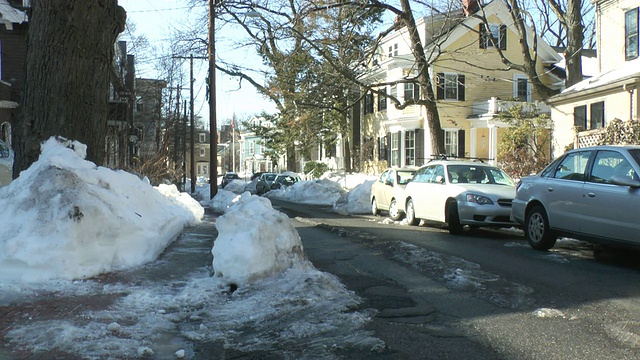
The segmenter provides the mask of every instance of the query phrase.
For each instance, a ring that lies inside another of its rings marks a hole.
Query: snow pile
[[[233,180],[224,187],[224,191],[225,190],[238,194],[240,194],[244,192],[247,185],[247,184],[244,180],[240,180],[236,179],[237,180]]]
[[[294,267],[307,268],[311,266],[305,257],[301,240],[297,232],[286,215],[272,208],[268,199],[245,193],[231,206],[227,210],[216,222],[218,233],[212,251],[214,257],[213,266],[216,276],[222,277],[225,281],[238,285],[243,285],[284,271]]]
[[[208,207],[212,208],[216,212],[221,214],[226,212],[229,207],[240,198],[240,195],[224,189],[220,189],[214,197],[214,198],[208,201],[202,201],[201,204]]]
[[[353,189],[339,198],[333,205],[333,210],[336,212],[344,215],[349,214],[365,214],[370,213],[371,209],[370,203],[372,183],[376,180],[368,180],[363,183],[358,185]]]
[[[266,194],[267,197],[297,203],[316,205],[333,205],[346,191],[340,184],[334,181],[325,179],[320,180],[300,181],[288,187],[272,190]]]
[[[60,142],[53,138],[42,144],[41,158],[9,185],[0,189],[0,280],[37,281],[55,279],[80,279],[111,271],[137,266],[155,259],[182,230],[185,226],[199,222],[203,214],[203,208],[186,196],[179,194],[173,187],[163,186],[157,189],[132,174],[97,166],[93,163],[85,160],[86,146],[77,142]]]

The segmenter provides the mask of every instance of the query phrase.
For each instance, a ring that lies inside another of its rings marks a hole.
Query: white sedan
[[[512,201],[515,197],[515,185],[513,181],[508,175],[498,168],[485,163],[468,161],[446,160],[439,160],[430,162],[419,169],[405,189],[406,197],[404,205],[406,210],[407,222],[412,225],[418,225],[421,219],[438,222],[447,223],[451,234],[460,234],[466,224],[471,227],[510,227],[517,224],[510,219]]]
[[[404,216],[404,208],[397,205],[404,203],[404,190],[406,186],[413,177],[418,168],[390,168],[383,172],[376,181],[372,184],[371,193],[371,210],[373,215],[378,215],[381,210],[388,211],[389,217],[393,220],[401,220]]]

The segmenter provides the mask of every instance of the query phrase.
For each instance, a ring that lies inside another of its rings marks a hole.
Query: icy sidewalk
[[[48,286],[40,290],[10,289],[0,294],[0,359],[107,359],[140,358],[167,359],[183,358],[196,359],[219,359],[245,355],[272,358],[333,358],[342,349],[358,349],[366,354],[385,345],[362,328],[370,319],[369,314],[354,311],[360,299],[332,275],[315,270],[290,270],[233,292],[218,278],[212,277],[212,244],[216,235],[215,216],[207,214],[201,225],[187,229],[155,262],[136,269],[103,275],[86,281],[59,284],[59,289]]]

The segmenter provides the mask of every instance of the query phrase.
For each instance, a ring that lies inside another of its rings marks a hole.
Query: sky
[[[119,5],[127,11],[127,16],[136,26],[135,35],[145,35],[153,46],[159,47],[163,45],[168,46],[170,33],[174,29],[179,29],[186,24],[194,21],[194,15],[188,11],[186,0],[118,0]],[[216,76],[217,96],[217,113],[218,126],[228,123],[234,114],[241,120],[259,114],[263,111],[273,112],[275,108],[273,104],[260,96],[249,83],[243,82],[240,91],[236,81],[218,71]],[[216,48],[217,58],[224,57],[224,60],[240,64],[255,63],[261,61],[258,57],[245,51],[238,50],[233,47],[232,37],[224,28],[221,33],[216,33]],[[194,111],[197,116],[201,116],[207,125],[209,120],[209,108],[205,98],[205,79],[207,75],[208,60],[194,60],[194,76],[195,80],[194,89]],[[159,76],[153,69],[137,64],[137,77],[155,78]],[[185,99],[189,96],[188,91],[184,91],[182,95]],[[207,7],[207,1],[201,1],[203,8]],[[206,54],[194,54],[194,56],[206,56]],[[189,67],[188,60],[184,66]],[[190,69],[184,68],[187,74]],[[190,54],[180,54],[185,57]]]

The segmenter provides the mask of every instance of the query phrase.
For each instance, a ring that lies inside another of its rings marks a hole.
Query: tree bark
[[[40,0],[32,2],[32,12],[27,42],[26,75],[21,107],[22,111],[16,131],[16,157],[14,167],[14,178],[36,161],[39,155],[41,143],[50,137],[57,135],[87,144],[87,159],[99,164],[103,163],[108,110],[109,76],[114,54],[114,44],[119,33],[124,30],[126,14],[123,8],[118,5],[117,0]]]

